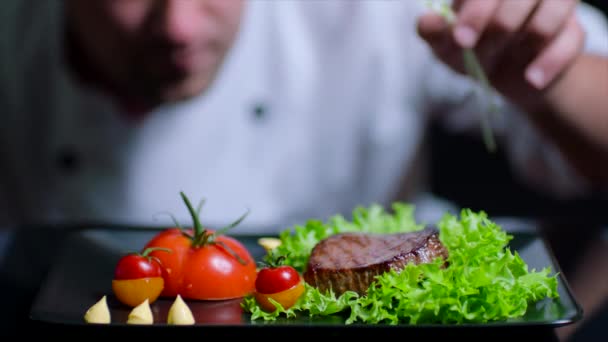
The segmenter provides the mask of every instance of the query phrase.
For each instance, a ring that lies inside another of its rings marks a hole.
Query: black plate
[[[140,249],[159,230],[145,229],[117,229],[95,228],[73,232],[66,240],[61,253],[55,261],[33,304],[30,315],[31,320],[44,326],[68,328],[78,327],[95,331],[119,328],[123,331],[141,331],[142,326],[126,325],[126,319],[130,310],[121,304],[112,296],[111,283],[115,264],[124,253]],[[573,297],[564,277],[560,274],[558,278],[558,290],[561,297],[554,299],[545,299],[530,306],[524,317],[491,323],[450,325],[431,324],[403,325],[392,326],[379,324],[372,325],[358,324],[345,325],[343,317],[327,317],[311,319],[304,317],[267,323],[260,321],[251,321],[249,316],[241,311],[240,300],[220,301],[188,301],[197,322],[195,326],[183,327],[170,326],[165,323],[168,309],[173,301],[168,299],[160,299],[151,305],[155,318],[155,325],[144,327],[149,331],[163,331],[169,329],[205,329],[206,334],[211,332],[232,333],[253,329],[258,332],[301,329],[314,327],[332,332],[350,331],[359,333],[368,329],[382,327],[384,331],[401,331],[405,329],[410,334],[418,331],[439,330],[446,332],[467,329],[488,329],[510,331],[514,328],[525,328],[528,334],[533,330],[550,329],[575,322],[582,317],[582,310]],[[531,269],[541,269],[549,265],[554,272],[560,272],[559,266],[543,240],[533,233],[514,232],[510,247],[518,252]],[[107,295],[112,318],[112,324],[96,327],[85,323],[83,319],[85,311],[104,295]],[[265,252],[257,243],[258,236],[236,235],[259,261]]]

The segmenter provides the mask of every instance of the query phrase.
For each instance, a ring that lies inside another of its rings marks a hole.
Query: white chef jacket
[[[3,0],[0,16],[0,109],[2,114],[0,157],[0,224],[104,222],[139,225],[163,225],[172,221],[166,211],[188,226],[191,221],[178,192],[183,191],[195,202],[203,198],[207,199],[200,219],[208,226],[226,225],[249,209],[248,218],[234,232],[268,232],[313,218],[325,219],[334,214],[348,215],[356,205],[387,204],[401,198],[417,205],[417,212],[425,211],[424,171],[425,130],[431,119],[443,120],[452,129],[480,134],[476,116],[483,108],[476,99],[474,82],[442,65],[415,32],[416,17],[425,9],[423,1],[248,1],[239,35],[211,89],[196,98],[156,108],[140,121],[130,121],[108,95],[78,82],[64,62],[61,1]],[[498,147],[506,150],[518,174],[531,184],[560,197],[584,194],[588,186],[565,162],[554,146],[543,140],[515,107],[501,100],[501,120],[497,120],[495,129],[501,136]],[[587,33],[586,50],[608,55],[608,30],[602,14],[582,5],[579,12]],[[446,208],[431,201],[436,213]]]

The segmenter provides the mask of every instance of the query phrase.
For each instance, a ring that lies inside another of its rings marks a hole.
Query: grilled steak
[[[303,276],[306,282],[316,287],[323,292],[332,289],[337,296],[347,291],[351,290],[363,295],[366,291],[376,276],[392,269],[401,270],[410,262],[417,264],[430,262],[437,257],[442,257],[447,260],[447,251],[438,238],[438,231],[432,227],[420,231],[408,233],[386,234],[352,233],[344,233],[331,236],[319,242],[313,249]]]

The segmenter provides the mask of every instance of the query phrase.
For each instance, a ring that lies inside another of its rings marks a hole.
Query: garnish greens
[[[485,212],[475,212],[465,208],[458,216],[447,213],[438,223],[439,237],[449,252],[448,267],[441,267],[444,261],[440,259],[428,264],[409,264],[400,272],[392,271],[379,275],[364,297],[349,290],[337,298],[332,292],[322,293],[316,288],[305,283],[306,290],[295,305],[285,311],[279,304],[274,312],[263,311],[252,296],[245,297],[242,305],[245,311],[251,313],[251,320],[275,320],[281,317],[343,315],[347,324],[359,322],[395,324],[400,323],[476,323],[508,319],[524,315],[530,304],[541,299],[558,297],[556,274],[552,275],[549,267],[537,271],[528,267],[518,254],[510,250],[508,243],[513,237],[488,218]],[[303,272],[308,257],[314,245],[322,239],[336,233],[351,231],[383,233],[408,232],[422,229],[423,225],[416,223],[413,217],[413,206],[398,202],[393,205],[391,214],[377,204],[354,209],[351,221],[337,214],[324,223],[313,219],[303,225],[284,230],[280,235],[281,243],[276,252],[288,256],[284,262]]]
[[[490,152],[494,152],[496,148],[495,140],[492,131],[490,121],[490,116],[497,113],[498,108],[494,100],[492,88],[480,62],[471,48],[463,48],[463,63],[468,74],[480,84],[488,102],[488,112],[481,112],[480,122],[483,140],[487,148]],[[427,0],[426,3],[428,8],[435,11],[445,18],[445,19],[451,26],[456,22],[456,16],[449,4],[442,0]]]

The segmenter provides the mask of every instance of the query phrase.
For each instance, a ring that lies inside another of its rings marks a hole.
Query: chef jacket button
[[[253,106],[252,112],[254,120],[256,121],[262,121],[267,117],[268,111],[266,107],[263,103],[258,103]]]
[[[80,158],[77,152],[73,148],[67,147],[63,147],[65,148],[60,149],[57,154],[57,158],[56,160],[58,168],[64,171],[69,172],[75,172],[79,169],[81,162]]]

